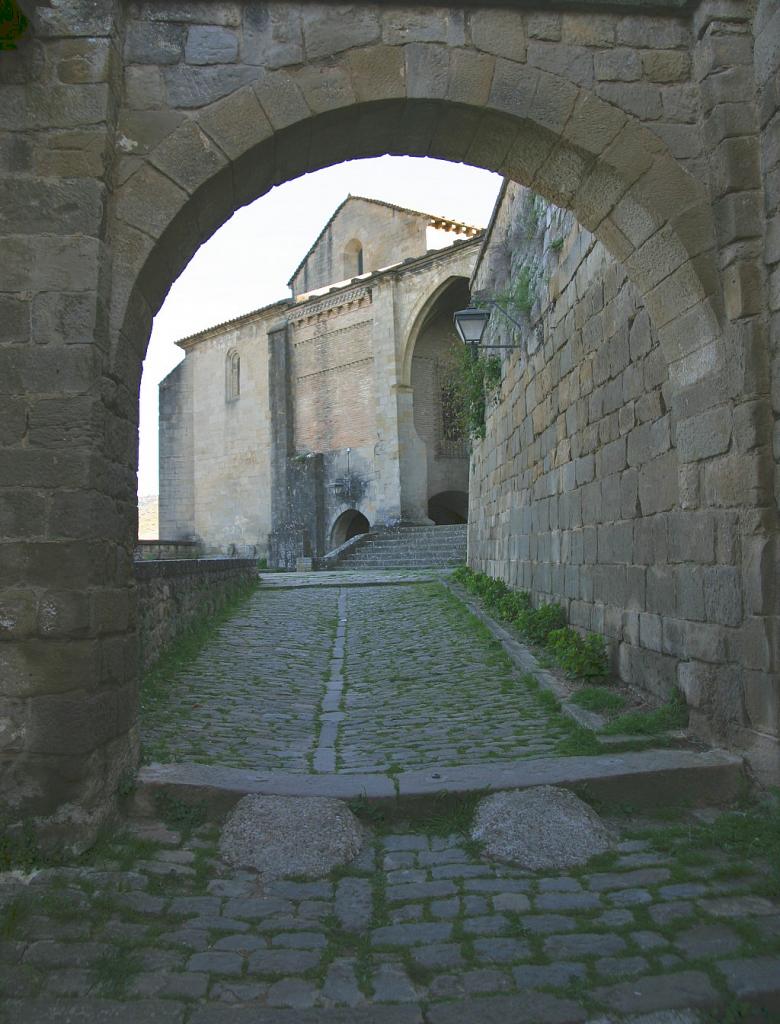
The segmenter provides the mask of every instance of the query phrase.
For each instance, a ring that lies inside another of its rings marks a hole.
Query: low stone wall
[[[243,587],[257,577],[257,565],[255,559],[179,559],[136,562],[134,568],[138,599],[138,628],[141,673],[147,671],[158,659],[168,645],[198,618],[214,614]]]
[[[197,541],[137,540],[134,552],[134,559],[138,561],[155,560],[186,559],[196,559],[204,553],[201,544]]]

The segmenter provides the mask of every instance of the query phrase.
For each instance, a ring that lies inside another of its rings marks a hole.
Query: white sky
[[[158,493],[157,407],[158,384],[184,356],[174,341],[288,296],[288,279],[331,215],[348,194],[367,196],[482,227],[487,224],[502,180],[498,175],[465,165],[429,159],[388,156],[340,164],[288,182],[240,210],[200,248],[171,289],[155,321],[144,367],[140,400],[139,495]]]

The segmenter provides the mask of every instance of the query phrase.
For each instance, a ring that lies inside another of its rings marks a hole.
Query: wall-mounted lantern
[[[471,350],[475,354],[481,349],[517,349],[522,348],[522,343],[507,345],[482,345],[482,339],[491,315],[491,309],[485,308],[487,306],[497,309],[503,316],[522,332],[526,329],[504,309],[496,300],[486,299],[483,306],[470,306],[454,313],[454,319],[455,327],[460,338]]]

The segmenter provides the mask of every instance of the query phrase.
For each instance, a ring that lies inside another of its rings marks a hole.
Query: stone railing
[[[167,646],[196,620],[214,614],[229,600],[259,575],[255,559],[190,559],[138,561],[133,565],[138,594],[138,621],[140,664],[142,673],[156,662]]]

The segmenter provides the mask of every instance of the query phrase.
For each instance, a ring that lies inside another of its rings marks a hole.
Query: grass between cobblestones
[[[685,999],[701,1007],[700,1021],[778,1021],[775,992],[780,989],[780,811],[777,799],[709,817],[680,808],[638,818],[626,809],[607,818],[616,836],[614,849],[573,870],[531,872],[487,860],[467,839],[476,796],[460,801],[433,800],[414,822],[387,813],[380,819],[357,806],[374,835],[356,860],[320,881],[261,882],[255,875],[226,868],[218,859],[214,823],[193,824],[188,839],[164,825],[137,823],[105,839],[90,856],[30,877],[4,877],[0,886],[0,982],[6,1022],[36,1020],[36,1007],[53,998],[63,1014],[69,1005],[84,1007],[99,999],[136,1004],[140,1022],[148,999],[164,999],[173,1008],[228,1004],[293,1008],[415,1003],[435,1021],[436,1008],[449,1002],[514,997],[521,1006],[531,990],[548,994],[561,1020],[567,1005],[582,1008],[590,1017],[685,1006]],[[478,1003],[468,1002],[471,1019],[479,1020]]]
[[[436,581],[409,585],[361,587],[347,590],[341,716],[333,745],[338,773],[384,773],[394,780],[404,771],[532,758],[598,753],[601,749],[593,733],[575,724],[531,676],[520,677],[501,645],[456,596]],[[239,768],[313,773],[322,724],[322,702],[330,676],[332,651],[338,622],[338,587],[271,591],[260,590],[176,647],[143,683],[142,732],[145,760],[197,762]]]
[[[222,627],[231,620],[260,588],[260,581],[253,581],[236,592],[217,613],[197,620],[175,640],[154,665],[145,674],[141,682],[140,709],[142,720],[148,722],[160,717],[185,719],[187,715],[186,704],[176,706],[171,700],[171,686],[174,679],[193,664],[206,646],[217,637]],[[142,758],[148,761],[154,760],[163,761],[170,759],[170,749],[163,739],[153,740],[144,733]]]
[[[501,644],[455,595],[437,583],[394,589],[391,595],[381,588],[368,588],[349,600],[352,610],[347,638],[343,703],[345,717],[340,729],[338,769],[342,771],[382,771],[392,776],[404,770],[575,753],[592,753],[600,749],[594,736],[561,713],[560,705],[530,676],[519,676]],[[358,629],[355,625],[357,606],[363,615]],[[405,623],[414,624],[408,629],[398,628]]]

